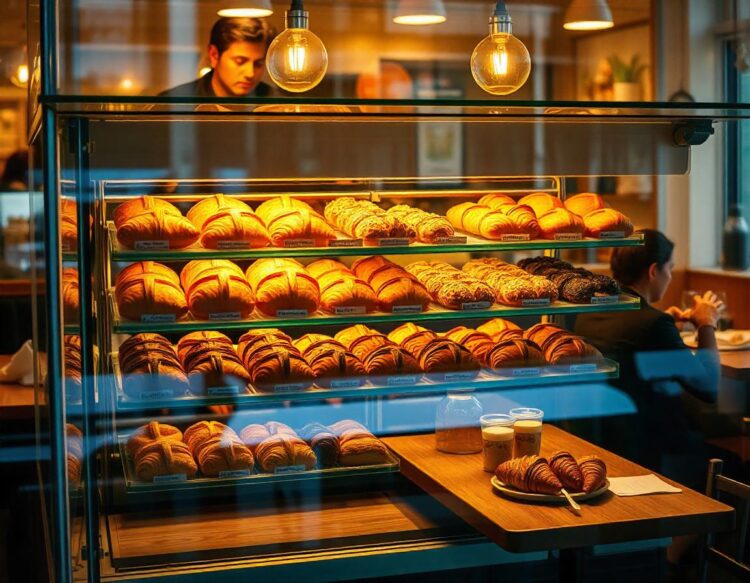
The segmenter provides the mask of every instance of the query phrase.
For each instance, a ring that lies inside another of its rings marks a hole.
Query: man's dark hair
[[[221,18],[215,22],[211,30],[209,44],[217,47],[219,54],[221,54],[227,50],[231,44],[237,42],[264,43],[267,49],[276,35],[276,29],[264,20],[255,18]]]
[[[656,264],[661,269],[671,258],[675,244],[658,230],[650,229],[643,229],[635,232],[643,234],[644,240],[644,246],[620,248],[614,250],[611,259],[611,269],[616,280],[621,284],[629,286],[635,284],[643,278],[652,264]]]

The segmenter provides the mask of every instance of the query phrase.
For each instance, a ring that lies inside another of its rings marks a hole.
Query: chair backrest
[[[700,581],[707,581],[707,563],[713,563],[742,580],[750,580],[750,566],[745,561],[745,552],[747,544],[748,527],[750,520],[750,485],[735,480],[722,475],[723,467],[723,461],[719,459],[711,459],[709,462],[706,491],[707,496],[717,499],[721,499],[723,494],[731,495],[737,501],[736,508],[738,517],[734,552],[730,554],[715,547],[715,534],[708,535],[701,563]]]

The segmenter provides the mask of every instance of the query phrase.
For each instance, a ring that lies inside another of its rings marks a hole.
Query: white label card
[[[363,306],[339,306],[335,308],[334,313],[337,315],[352,315],[365,314],[367,309]]]
[[[307,469],[304,465],[294,465],[292,466],[288,466],[276,467],[274,470],[274,474],[285,474],[303,472]]]
[[[170,248],[169,241],[164,240],[162,241],[136,241],[134,246],[136,250],[167,250]]]
[[[619,301],[619,295],[611,295],[609,296],[593,296],[591,299],[591,305],[606,304],[610,304],[615,303]]]
[[[166,390],[154,390],[152,391],[146,391],[141,393],[140,396],[141,400],[149,400],[168,399],[172,397],[173,395],[172,391]]]
[[[557,233],[553,236],[555,241],[579,241],[583,238],[582,234],[578,233]]]
[[[141,322],[146,323],[166,323],[175,322],[176,318],[175,314],[141,314]]]
[[[625,231],[602,231],[599,236],[600,239],[610,239],[625,238]]]
[[[290,383],[288,384],[278,384],[273,387],[274,392],[288,392],[301,391],[305,389],[306,385],[302,383]]]
[[[550,298],[540,298],[538,299],[526,299],[522,300],[522,306],[525,307],[546,306],[550,305]]]
[[[226,312],[222,313],[213,313],[209,314],[209,321],[222,321],[237,320],[241,319],[241,314],[238,312]]]
[[[335,389],[350,388],[356,388],[361,387],[362,381],[358,379],[332,379],[330,382],[330,387]]]
[[[219,472],[218,477],[221,478],[238,478],[247,477],[251,475],[251,471],[246,469],[244,470],[231,470],[223,471]]]
[[[578,364],[570,365],[569,369],[570,373],[585,373],[596,372],[598,366],[594,363],[586,363],[584,364]]]
[[[250,248],[250,242],[246,241],[217,241],[217,249],[222,250],[246,249]]]
[[[468,239],[466,236],[454,236],[452,237],[439,237],[436,242],[439,244],[447,245],[448,244],[466,244]]]
[[[290,239],[284,241],[284,247],[288,248],[314,247],[315,243],[314,239]]]
[[[378,239],[377,242],[378,246],[383,247],[408,246],[410,242],[408,238],[388,238],[384,239]]]
[[[485,301],[480,302],[475,302],[463,303],[461,309],[465,311],[478,310],[487,309],[491,307],[491,302]]]
[[[521,377],[538,376],[541,372],[541,368],[534,368],[528,367],[530,368],[517,368],[511,369],[511,375],[515,377]]]
[[[307,317],[309,314],[307,310],[297,309],[287,309],[283,310],[277,310],[276,317]]]
[[[416,376],[407,375],[403,376],[391,376],[387,377],[386,382],[387,386],[396,386],[409,385],[416,384],[418,380]]]
[[[164,483],[183,482],[187,480],[187,476],[183,473],[184,474],[176,474],[157,476],[153,477],[153,483]]]
[[[338,239],[329,242],[329,247],[363,247],[363,239]]]
[[[422,312],[422,305],[405,305],[403,306],[393,306],[392,311],[393,314],[404,314],[417,313]]]
[[[501,236],[500,240],[504,242],[525,241],[530,241],[530,234],[506,234]]]
[[[462,372],[446,373],[443,375],[444,381],[448,382],[452,382],[466,380],[470,380],[477,376],[475,372],[465,371],[467,372]]]
[[[211,387],[207,389],[207,395],[212,396],[231,396],[239,394],[239,387],[226,386],[222,387]]]

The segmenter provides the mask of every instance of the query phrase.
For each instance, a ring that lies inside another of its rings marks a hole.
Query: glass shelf
[[[213,321],[185,319],[171,322],[139,322],[120,319],[113,293],[110,293],[110,301],[113,318],[112,332],[119,334],[133,334],[145,332],[162,333],[187,333],[197,331],[220,330],[245,330],[261,328],[291,328],[323,326],[344,326],[356,324],[373,325],[371,324],[398,322],[427,322],[432,321],[503,318],[534,315],[538,316],[635,310],[640,309],[640,299],[626,294],[620,294],[619,301],[596,304],[575,304],[564,302],[555,302],[546,306],[518,307],[495,305],[487,309],[459,311],[434,306],[424,312],[412,313],[378,313],[350,315],[332,315],[319,313],[306,317],[277,318],[257,317],[241,320]]]

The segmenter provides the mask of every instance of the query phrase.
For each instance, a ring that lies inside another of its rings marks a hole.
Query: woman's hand
[[[688,319],[698,328],[702,326],[710,326],[716,328],[718,321],[720,312],[723,308],[723,302],[719,300],[716,294],[712,291],[708,291],[702,296],[697,295],[693,297],[694,305],[692,309],[685,311],[689,312]]]
[[[664,311],[672,317],[677,322],[681,322],[690,321],[690,310],[683,310],[676,306],[671,306]]]

